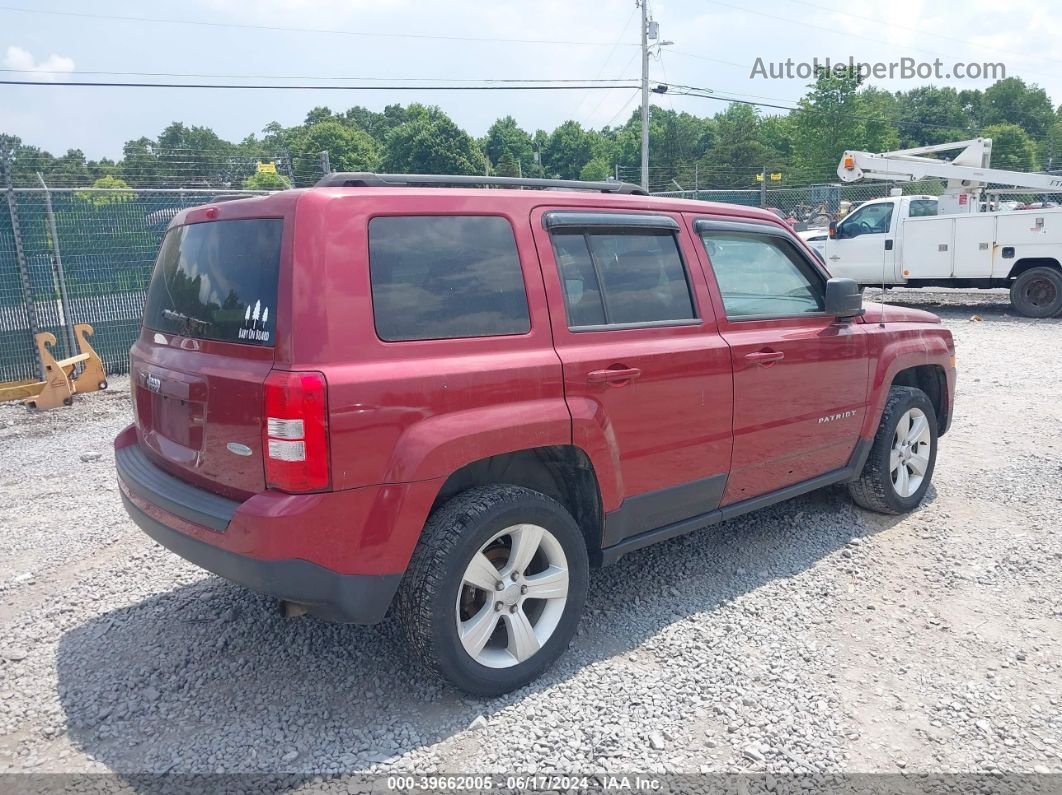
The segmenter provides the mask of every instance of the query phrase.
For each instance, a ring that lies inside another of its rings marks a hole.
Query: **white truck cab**
[[[863,285],[970,288],[1009,288],[1013,306],[1022,315],[1045,318],[1062,315],[1062,208],[1050,207],[1028,210],[985,211],[989,205],[979,199],[988,184],[1006,184],[1041,192],[1062,190],[1062,177],[1045,174],[1026,174],[989,168],[991,139],[978,140],[879,154],[845,151],[837,172],[844,183],[868,179],[912,180],[937,177],[947,181],[943,195],[896,195],[866,202],[831,227],[823,252],[827,267],[836,276],[852,278]],[[924,157],[928,154],[964,146],[964,151],[951,162]]]
[[[914,217],[937,216],[937,198],[930,196],[903,196],[872,200],[863,204],[835,225],[831,225],[831,233],[825,243],[824,251],[827,267],[836,275],[855,279],[862,284],[903,284],[906,280],[899,264],[900,242],[902,238],[901,226],[905,219]]]

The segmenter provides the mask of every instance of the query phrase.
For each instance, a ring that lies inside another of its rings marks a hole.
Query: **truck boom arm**
[[[850,150],[845,152],[836,171],[842,182],[850,183],[865,179],[875,179],[893,181],[913,181],[933,177],[948,180],[948,193],[963,193],[976,194],[988,184],[1004,185],[1044,192],[1062,191],[1062,175],[1022,172],[990,168],[991,139],[979,138],[973,140],[876,154],[868,152]],[[961,148],[964,150],[951,163],[921,155]]]

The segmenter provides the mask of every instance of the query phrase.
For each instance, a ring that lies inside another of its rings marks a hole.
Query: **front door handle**
[[[832,261],[837,261],[840,259],[839,255],[833,255],[828,258]]]
[[[766,365],[783,360],[784,358],[784,351],[761,351],[749,353],[745,357],[746,360],[755,364]]]
[[[587,376],[587,381],[592,384],[628,382],[637,378],[641,375],[641,370],[637,368],[611,368],[607,369],[591,371]]]

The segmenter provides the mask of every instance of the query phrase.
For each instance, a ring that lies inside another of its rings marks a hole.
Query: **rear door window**
[[[376,331],[384,341],[423,340],[525,334],[531,329],[526,292],[513,231],[508,219],[492,216],[390,216],[371,219],[369,226],[370,275]]]
[[[201,339],[269,346],[274,345],[278,278],[284,221],[280,219],[251,219],[207,222],[173,228],[165,236],[149,286],[145,305],[144,326],[157,331]]]
[[[569,327],[574,328],[593,326],[680,322],[696,320],[696,315],[684,265],[673,232],[637,229],[628,231],[562,230],[551,235],[564,288]]]

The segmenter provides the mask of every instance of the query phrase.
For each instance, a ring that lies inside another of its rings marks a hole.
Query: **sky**
[[[253,82],[338,83],[334,78],[533,79],[639,79],[639,16],[633,0],[446,0],[187,0],[180,4],[148,4],[107,0],[0,0],[0,79],[211,82],[211,78],[145,77],[91,73],[116,72],[257,76]],[[650,0],[651,16],[660,24],[660,41],[673,41],[651,60],[650,79],[711,89],[717,94],[791,106],[806,90],[807,78],[769,79],[751,76],[758,57],[770,62],[854,59],[864,63],[942,60],[945,74],[957,63],[1002,63],[1007,74],[1044,87],[1056,106],[1062,102],[1062,4],[1045,0],[901,0],[872,4],[811,0]],[[239,140],[276,120],[286,127],[301,122],[310,108],[324,104],[337,111],[358,104],[380,111],[386,104],[420,102],[439,105],[470,133],[479,136],[501,115],[513,115],[524,128],[549,130],[569,118],[594,128],[624,122],[638,106],[637,90],[534,92],[318,91],[237,91],[0,85],[0,130],[57,154],[79,147],[90,158],[119,157],[125,140],[157,136],[172,120],[210,127],[227,140]],[[868,79],[869,85],[901,91],[925,84],[984,89],[992,79],[900,79]],[[666,95],[652,98],[662,106],[707,116],[726,108],[723,101]]]

